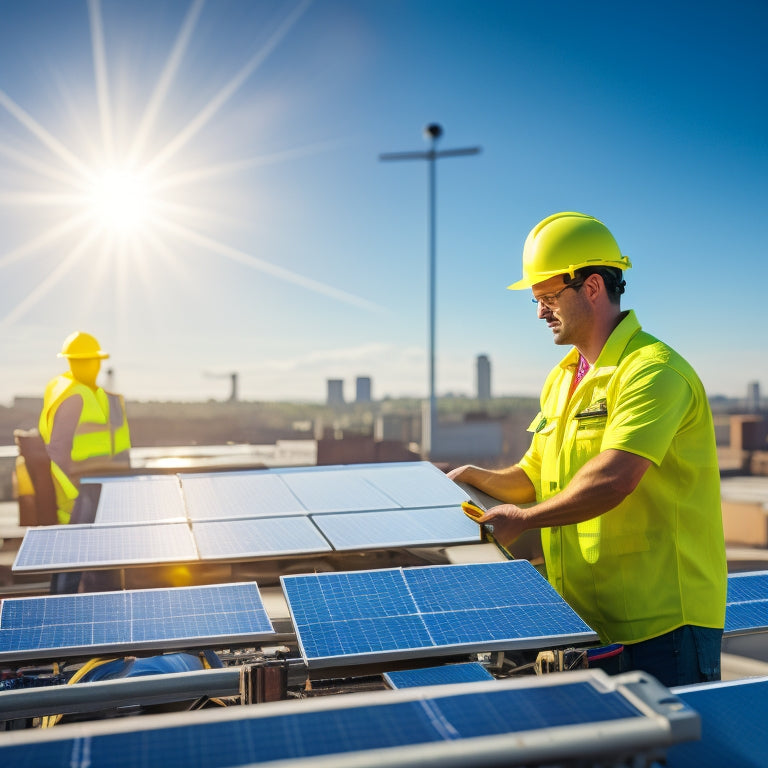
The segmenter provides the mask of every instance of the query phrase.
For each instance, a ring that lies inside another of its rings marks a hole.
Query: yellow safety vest
[[[596,362],[569,398],[569,390],[579,355],[574,348],[550,374],[542,391],[541,410],[530,426],[532,444],[519,465],[533,482],[539,502],[560,492],[588,460],[604,450],[617,449],[647,457],[652,463],[634,492],[614,509],[584,523],[542,529],[542,540],[549,581],[605,642],[635,643],[660,635],[686,624],[722,628],[724,623],[727,572],[721,510],[719,468],[711,413],[704,389],[690,365],[666,345],[642,331],[633,311],[628,312],[610,337]]]
[[[79,493],[79,479],[87,474],[103,472],[116,464],[129,464],[130,436],[124,401],[121,395],[108,393],[100,387],[94,390],[74,379],[69,372],[53,380],[46,389],[43,407],[39,421],[39,431],[46,445],[50,443],[56,412],[63,402],[74,395],[82,397],[83,407],[73,438],[70,457],[70,465],[67,472],[55,462],[51,460],[51,471],[56,492],[59,522],[65,524],[69,522],[72,508]]]

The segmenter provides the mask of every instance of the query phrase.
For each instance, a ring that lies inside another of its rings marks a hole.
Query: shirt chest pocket
[[[603,411],[586,416],[574,418],[575,430],[573,437],[573,444],[576,462],[580,467],[588,460],[599,453],[601,446],[607,422],[607,413]]]

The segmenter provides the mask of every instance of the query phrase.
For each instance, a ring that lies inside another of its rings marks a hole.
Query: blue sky
[[[494,394],[537,394],[546,372],[562,356],[525,294],[504,290],[519,274],[523,240],[537,221],[558,210],[579,210],[603,219],[633,262],[623,306],[635,308],[645,329],[669,342],[697,368],[710,394],[744,396],[750,380],[768,388],[768,349],[763,312],[767,250],[768,106],[768,6],[763,2],[568,3],[479,0],[151,0],[1,0],[0,22],[0,356],[4,360],[0,402],[41,393],[46,381],[63,368],[55,353],[70,330],[88,330],[111,352],[116,385],[130,399],[204,399],[227,397],[229,372],[238,371],[242,398],[323,400],[326,378],[342,378],[351,399],[356,375],[372,376],[374,397],[427,394],[427,163],[381,163],[379,153],[427,150],[422,128],[436,121],[446,130],[438,148],[481,146],[481,155],[439,160],[437,172],[437,392],[472,393],[476,355],[491,356]],[[143,217],[116,223],[103,208],[99,180],[112,169],[130,184],[144,184]]]

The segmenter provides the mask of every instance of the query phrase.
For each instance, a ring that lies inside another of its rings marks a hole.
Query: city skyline
[[[481,154],[437,165],[437,393],[474,393],[474,362],[480,348],[493,360],[493,395],[536,396],[547,372],[562,356],[524,294],[505,290],[519,275],[523,240],[532,226],[556,210],[581,210],[605,221],[632,262],[624,306],[635,308],[645,329],[673,345],[698,370],[710,396],[745,397],[748,381],[768,386],[768,367],[761,322],[744,311],[756,307],[768,273],[763,216],[768,159],[764,138],[768,68],[762,49],[768,22],[765,4],[740,2],[737,9],[677,2],[628,8],[601,1],[578,6],[487,0],[479,4],[457,0],[186,1],[10,0],[0,7],[0,220],[0,354],[5,362],[0,402],[41,393],[47,380],[63,369],[55,354],[71,330],[91,331],[108,351],[116,387],[131,400],[220,400],[234,371],[241,400],[325,400],[325,380],[370,375],[378,398],[427,395],[427,179],[425,163],[379,163],[380,153],[427,150],[421,129],[435,121],[445,128],[438,149],[481,146]]]

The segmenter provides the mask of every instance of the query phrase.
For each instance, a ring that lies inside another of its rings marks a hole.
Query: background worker
[[[593,217],[567,211],[546,218],[529,233],[523,252],[523,278],[508,287],[514,290],[532,288],[538,317],[547,323],[556,344],[573,347],[547,377],[541,396],[540,411],[531,425],[532,445],[518,464],[496,471],[469,465],[452,470],[450,478],[470,484],[506,503],[490,509],[478,522],[492,525],[494,538],[508,547],[526,530],[540,528],[548,580],[601,638],[602,643],[623,643],[624,653],[597,665],[612,674],[633,669],[645,670],[669,686],[719,679],[722,630],[724,624],[727,573],[720,501],[720,480],[711,410],[703,387],[692,367],[670,347],[642,330],[634,312],[620,310],[624,271],[631,266],[607,228]]]
[[[56,495],[58,522],[62,524],[93,521],[78,518],[75,505],[80,493],[80,479],[87,474],[98,474],[130,467],[130,436],[123,396],[107,392],[96,383],[102,361],[109,356],[92,335],[79,331],[66,337],[59,356],[68,360],[70,370],[51,380],[46,387],[38,428],[47,450],[51,463],[51,473]],[[74,576],[79,583],[79,574],[63,575],[52,584],[52,591],[73,591],[77,588]]]

